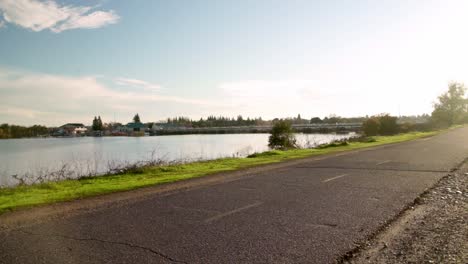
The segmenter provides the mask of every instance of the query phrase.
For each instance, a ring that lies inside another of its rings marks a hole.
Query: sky
[[[416,0],[412,1],[394,0],[330,0],[324,1],[302,0],[164,0],[85,0],[77,1],[45,0],[0,0],[0,123],[58,126],[70,122],[91,123],[94,116],[100,115],[104,122],[129,122],[138,112],[143,122],[157,121],[176,116],[185,116],[196,119],[210,115],[279,118],[300,115],[305,118],[335,115],[349,117],[389,113],[395,115],[412,115],[430,113],[436,97],[446,90],[450,81],[468,82],[468,73],[465,66],[468,60],[468,0]]]

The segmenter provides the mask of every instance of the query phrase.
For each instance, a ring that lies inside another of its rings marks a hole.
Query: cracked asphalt
[[[0,263],[332,263],[374,234],[387,222],[394,218],[428,188],[432,186],[450,171],[457,168],[468,156],[468,127],[450,131],[431,138],[357,151],[307,159],[274,169],[246,173],[245,177],[212,176],[218,182],[173,191],[169,193],[150,193],[138,199],[120,200],[102,204],[96,209],[68,213],[42,221],[33,221],[16,225],[8,224],[0,230]],[[12,217],[14,213],[0,217],[0,223]],[[86,203],[86,199],[72,203]]]

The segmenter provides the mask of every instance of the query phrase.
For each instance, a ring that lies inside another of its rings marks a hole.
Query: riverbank
[[[442,131],[433,132],[419,132],[403,134],[392,136],[379,136],[364,142],[351,142],[347,144],[331,144],[322,148],[308,149],[298,149],[283,151],[270,151],[250,156],[249,158],[228,158],[184,164],[140,168],[132,172],[121,174],[60,181],[27,186],[20,186],[0,189],[0,213],[6,212],[20,208],[71,200],[104,194],[135,189],[210,175],[216,173],[245,169],[256,166],[309,157],[383,145],[432,136]]]

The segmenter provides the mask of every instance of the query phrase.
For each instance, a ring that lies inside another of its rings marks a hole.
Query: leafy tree
[[[454,82],[449,84],[448,91],[444,93],[438,97],[438,102],[434,103],[434,109],[432,113],[432,118],[435,123],[440,126],[450,126],[456,124],[462,123],[468,114],[468,102],[465,97],[465,93],[467,89],[464,85],[459,83]]]
[[[296,146],[296,141],[292,128],[291,123],[283,120],[280,120],[273,125],[270,137],[269,138],[269,147],[273,149],[282,149],[295,148]]]
[[[310,122],[311,124],[315,124],[322,123],[322,119],[321,121],[320,117],[314,117],[312,118],[311,118]]]
[[[43,135],[47,135],[49,131],[48,131],[47,127],[39,125],[34,125],[30,127],[19,126],[17,125],[2,124],[1,126],[0,124],[0,138],[18,138],[31,137],[35,137]]]
[[[341,120],[342,119],[338,116],[334,114],[330,114],[329,117],[325,117],[323,120],[324,123],[333,124],[335,123],[339,123]]]
[[[103,128],[103,124],[101,119],[100,116],[98,117],[95,116],[92,123],[92,130],[95,131],[101,131]]]
[[[391,135],[395,134],[399,132],[399,126],[397,123],[397,117],[391,116],[388,114],[382,114],[380,115],[371,117],[364,121],[362,126],[364,134],[368,136],[383,135]]]
[[[362,126],[364,134],[367,136],[374,136],[378,134],[380,129],[380,122],[378,118],[377,117],[373,117],[364,121]]]
[[[398,133],[399,131],[399,126],[397,123],[397,117],[391,116],[388,114],[383,114],[378,117],[379,123],[380,123],[379,134],[382,135],[393,135]]]
[[[92,122],[92,128],[95,132],[97,130],[98,126],[97,121],[97,117],[95,116]]]
[[[0,125],[0,131],[1,129],[0,138],[8,138],[10,137],[9,126],[9,125],[5,123],[5,124]]]
[[[101,130],[99,131],[103,130],[103,123],[100,116],[99,115],[97,120],[98,130]]]
[[[133,117],[133,121],[136,123],[141,123],[141,121],[138,113]]]

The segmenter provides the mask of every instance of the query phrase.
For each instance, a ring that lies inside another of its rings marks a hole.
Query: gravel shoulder
[[[386,263],[390,264],[399,263],[468,263],[468,165],[466,161],[463,166],[440,180],[437,185],[424,193],[404,212],[362,247],[354,252],[349,252],[339,263]]]

